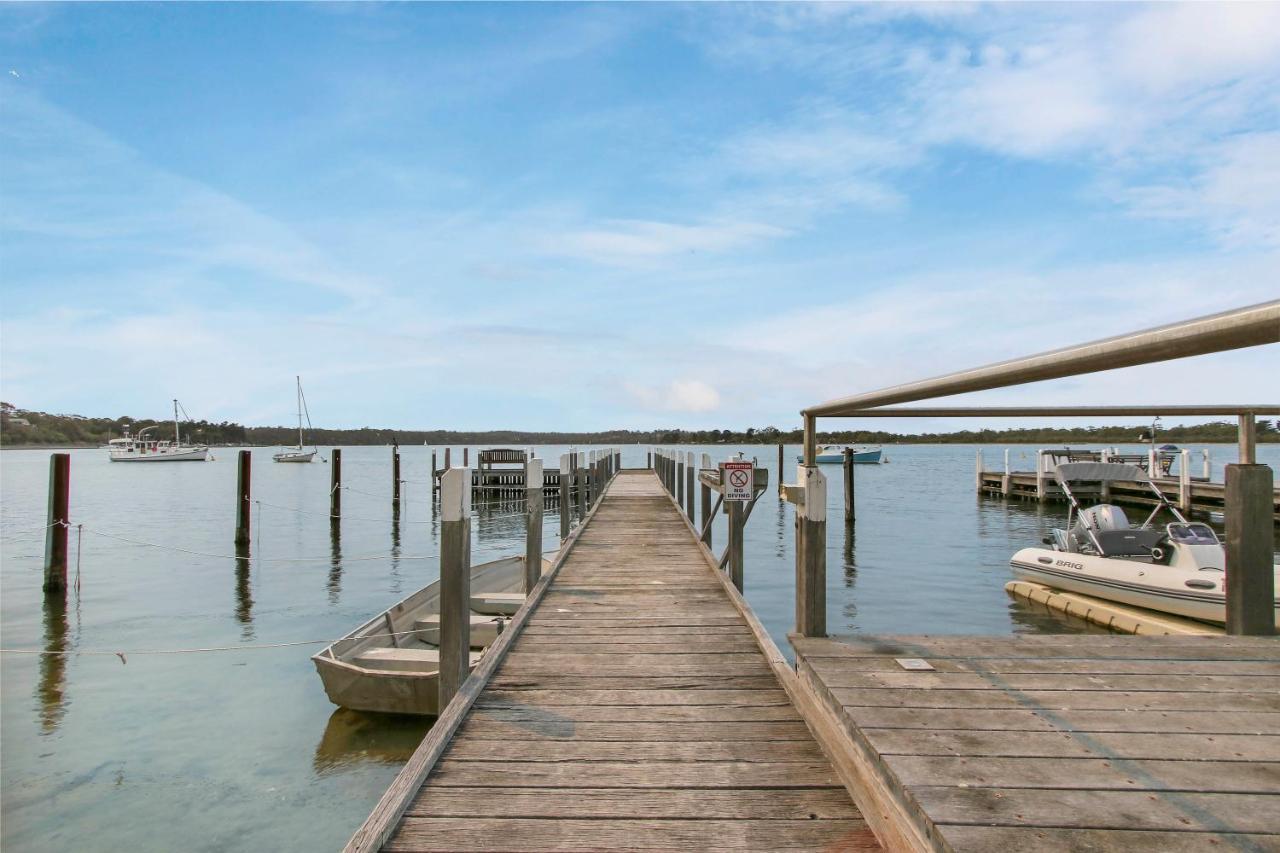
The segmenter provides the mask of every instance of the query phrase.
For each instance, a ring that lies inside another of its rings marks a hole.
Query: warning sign
[[[750,501],[753,496],[754,466],[752,462],[735,462],[723,463],[724,501]]]

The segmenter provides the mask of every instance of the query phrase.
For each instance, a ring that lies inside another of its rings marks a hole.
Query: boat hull
[[[185,448],[181,450],[170,452],[130,453],[111,453],[108,458],[113,462],[165,462],[208,461],[208,447],[198,447],[196,448]]]
[[[288,451],[275,454],[272,456],[274,462],[283,463],[309,463],[313,461],[316,451],[301,452],[293,451]]]
[[[1027,548],[1016,553],[1011,560],[1011,567],[1016,577],[1053,588],[1152,610],[1220,624],[1225,622],[1225,593],[1222,573],[1192,569],[1180,569],[1144,561],[1109,558],[1037,548]],[[1276,625],[1280,628],[1280,598],[1276,602]],[[1276,568],[1280,582],[1280,567]]]
[[[880,464],[882,457],[882,451],[879,447],[873,450],[856,451],[853,455],[853,463],[858,464]],[[843,453],[819,453],[816,457],[816,462],[820,464],[843,464]],[[797,461],[803,463],[803,455],[797,456]]]
[[[413,663],[406,663],[402,669],[376,668],[365,664],[371,653],[377,655],[391,649],[411,648],[420,651],[431,648],[439,639],[439,581],[418,590],[312,657],[328,698],[336,705],[360,711],[397,714],[438,715],[438,667],[432,663],[415,668]],[[523,587],[524,557],[503,559],[471,567],[472,610],[480,606],[486,593],[503,597],[517,592]],[[480,648],[487,647],[500,633],[495,620],[501,618],[498,607],[472,616],[472,669],[481,658]],[[386,636],[392,633],[400,635],[394,640]],[[544,559],[543,572],[551,564]]]

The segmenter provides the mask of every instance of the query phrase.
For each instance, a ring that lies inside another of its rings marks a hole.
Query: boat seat
[[[523,604],[526,596],[522,593],[484,593],[471,596],[471,609],[477,613],[495,615],[514,615]]]
[[[437,673],[439,669],[439,649],[394,648],[385,647],[370,649],[356,656],[353,662],[357,665],[370,669],[403,672]],[[469,657],[470,664],[474,666],[480,659],[480,653],[470,652]]]
[[[1105,557],[1137,556],[1149,556],[1152,548],[1165,538],[1164,532],[1155,530],[1130,529],[1128,530],[1102,530],[1095,533]]]
[[[494,616],[472,614],[470,618],[470,644],[472,648],[482,648],[494,642],[499,634],[498,623]],[[416,638],[427,643],[438,644],[440,633],[440,614],[432,614],[423,618],[415,620],[413,626]]]

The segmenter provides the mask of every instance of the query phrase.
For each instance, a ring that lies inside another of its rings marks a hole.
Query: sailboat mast
[[[302,408],[302,395],[300,383],[300,376],[296,376],[296,391],[298,411],[299,437],[298,447],[300,451],[303,449]]]
[[[180,445],[180,434],[178,410],[178,401],[175,397],[173,401],[174,405],[175,442],[174,440],[175,447],[176,446]]]

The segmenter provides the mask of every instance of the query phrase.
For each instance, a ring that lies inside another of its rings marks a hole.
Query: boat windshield
[[[1167,526],[1167,533],[1171,541],[1189,545],[1219,544],[1219,540],[1214,532],[1208,525],[1201,523],[1172,523]]]

